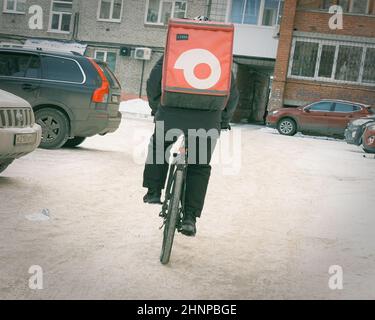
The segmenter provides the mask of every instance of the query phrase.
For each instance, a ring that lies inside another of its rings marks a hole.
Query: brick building
[[[352,100],[369,104],[375,104],[375,0],[286,0],[284,14],[280,30],[280,38],[269,106],[269,110],[274,110],[286,106],[300,106],[310,102],[325,98]],[[342,19],[343,24],[341,29],[334,13],[329,13],[329,8],[333,5],[342,6],[338,10],[343,12]],[[331,26],[328,24],[331,18]]]

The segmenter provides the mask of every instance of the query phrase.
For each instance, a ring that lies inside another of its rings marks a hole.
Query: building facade
[[[279,44],[272,89],[269,105],[269,110],[274,110],[286,106],[300,106],[320,99],[331,98],[360,102],[375,105],[375,0],[287,0],[285,4],[285,13],[281,24]]]
[[[145,83],[151,69],[155,63],[163,53],[167,28],[167,22],[170,17],[194,17],[198,15],[206,15],[215,21],[235,23],[235,40],[234,49],[235,61],[234,68],[241,94],[240,105],[236,114],[236,120],[253,121],[262,121],[267,107],[270,85],[270,77],[273,73],[278,45],[279,24],[284,1],[280,0],[188,0],[184,1],[162,0],[0,0],[0,40],[3,44],[8,42],[23,44],[29,40],[56,40],[67,44],[78,43],[87,46],[84,54],[106,61],[119,78],[127,98],[145,95]],[[150,48],[152,53],[149,60],[136,59],[135,48]],[[37,29],[29,27],[35,22],[34,17],[37,11],[36,5],[41,7],[42,22]]]

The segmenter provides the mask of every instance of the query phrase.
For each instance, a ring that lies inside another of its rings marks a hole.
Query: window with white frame
[[[339,0],[337,4],[343,7],[344,12],[354,13],[359,14],[366,14],[370,13],[370,5],[373,0]]]
[[[117,22],[121,22],[123,5],[123,0],[99,0],[98,15],[98,20],[102,21]]]
[[[344,83],[348,83],[368,85],[375,85],[375,44],[358,44],[326,40],[302,39],[294,39],[289,70],[289,77],[324,81]]]
[[[114,71],[115,73],[117,55],[116,52],[112,52],[103,50],[96,50],[95,53],[95,59],[106,62],[113,73]]]
[[[3,12],[7,13],[11,13],[24,14],[26,11],[26,0],[4,0],[4,3]]]
[[[375,0],[298,0],[298,8],[316,10],[327,10],[333,5],[340,5],[345,13],[364,14],[375,14]]]
[[[284,0],[232,0],[231,7],[231,22],[239,24],[245,24],[265,26],[273,26],[279,23],[279,21],[283,7]]]
[[[187,5],[187,1],[181,1],[159,0],[147,0],[146,12],[145,23],[150,24],[167,25],[169,18],[185,18],[186,16]]]
[[[73,0],[52,0],[51,6],[50,23],[50,31],[57,32],[66,33],[70,32],[72,16],[72,9],[73,3],[72,5]]]

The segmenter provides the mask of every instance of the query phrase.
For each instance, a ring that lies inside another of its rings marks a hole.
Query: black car
[[[345,131],[345,139],[348,144],[353,144],[358,146],[362,144],[362,137],[367,125],[370,123],[375,122],[375,115],[373,116],[365,117],[351,121],[348,125],[346,130]]]
[[[73,52],[53,52],[36,49],[14,48],[0,48],[0,89],[10,92],[28,101],[34,110],[36,121],[43,129],[41,148],[54,149],[64,146],[74,147],[82,143],[85,138],[98,134],[102,135],[116,131],[120,124],[121,116],[119,109],[121,89],[118,81],[106,64]]]

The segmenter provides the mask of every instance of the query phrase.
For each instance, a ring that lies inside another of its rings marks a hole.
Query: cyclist
[[[152,70],[147,83],[147,94],[149,102],[156,124],[162,122],[164,127],[164,134],[171,129],[179,129],[184,132],[188,140],[193,138],[188,135],[188,129],[203,129],[207,131],[216,129],[219,135],[220,131],[230,129],[229,123],[238,103],[239,95],[234,78],[232,73],[231,90],[230,95],[226,106],[223,111],[219,110],[211,111],[195,109],[186,109],[180,108],[176,105],[161,105],[160,101],[162,92],[161,87],[163,64],[163,57],[161,57]],[[208,161],[202,161],[197,148],[197,153],[192,157],[196,160],[190,163],[190,150],[189,153],[189,161],[187,170],[186,187],[185,210],[181,227],[181,233],[187,236],[195,236],[196,232],[196,218],[200,218],[203,207],[211,171],[210,161],[216,142],[216,137],[208,135],[203,138],[194,136],[197,143],[207,146],[207,154],[204,158]],[[154,133],[150,140],[148,155],[143,176],[143,187],[148,188],[148,192],[143,199],[145,203],[154,204],[161,204],[161,193],[164,187],[168,171],[168,163],[165,158],[165,152],[174,141],[160,141],[160,135],[156,134],[157,128],[157,124]],[[164,163],[160,164],[155,163],[159,152],[163,155]],[[199,16],[194,20],[207,21],[207,17]],[[206,139],[202,143],[202,139]]]

